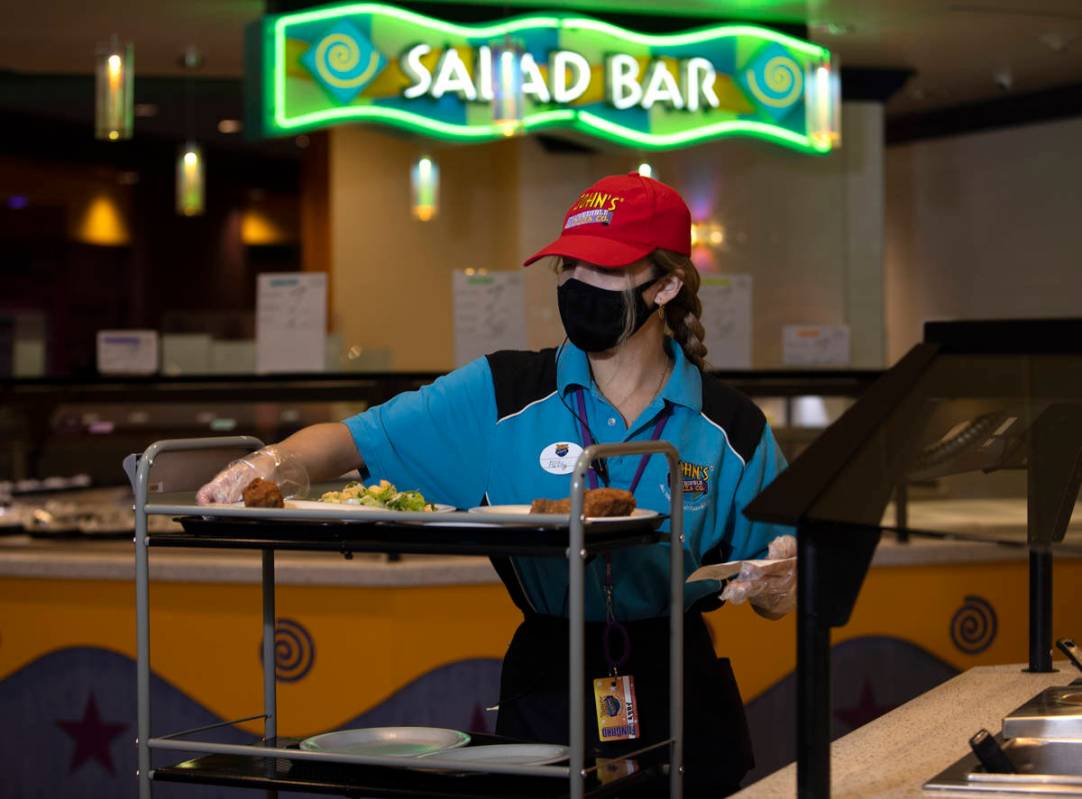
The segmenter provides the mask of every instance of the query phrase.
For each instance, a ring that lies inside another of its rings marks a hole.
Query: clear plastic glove
[[[200,488],[196,495],[196,500],[199,505],[239,502],[242,498],[243,491],[254,479],[261,478],[276,483],[284,498],[299,498],[306,495],[310,485],[307,469],[294,453],[278,445],[270,445],[232,462],[209,482]]]
[[[721,594],[721,599],[738,605],[749,600],[753,606],[771,616],[781,616],[794,609],[796,601],[796,539],[790,534],[773,539],[768,546],[768,559],[772,561],[791,559],[784,563],[763,564],[743,563],[740,573],[727,583]]]

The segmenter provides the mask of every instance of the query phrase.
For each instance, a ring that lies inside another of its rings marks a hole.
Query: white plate
[[[507,505],[490,505],[471,508],[469,512],[493,514],[509,514],[530,515],[530,504],[509,504]],[[635,508],[630,516],[598,517],[587,517],[587,521],[594,523],[603,523],[624,522],[654,518],[660,515],[656,511],[640,508]]]
[[[291,505],[296,508],[313,509],[329,509],[346,511],[359,510],[386,511],[390,509],[380,508],[358,504],[324,502],[320,501],[298,500],[286,500],[287,506]],[[433,505],[435,513],[442,513],[451,512],[455,510],[454,506],[436,503],[429,503]]]
[[[319,501],[286,499],[284,509],[321,510],[344,511],[386,511],[387,509],[358,504],[332,503]],[[434,513],[447,513],[455,510],[454,506],[434,503]],[[217,505],[217,507],[244,508],[244,502],[237,502]],[[209,505],[205,508],[212,508],[216,505]]]
[[[506,744],[504,745],[485,745],[461,748],[437,753],[430,756],[444,760],[466,763],[523,766],[533,766],[554,764],[567,759],[569,754],[568,746],[544,744]]]
[[[336,731],[311,737],[300,742],[300,748],[307,751],[328,752],[339,754],[412,758],[438,753],[464,746],[471,740],[468,734],[456,730],[425,727],[378,727]]]

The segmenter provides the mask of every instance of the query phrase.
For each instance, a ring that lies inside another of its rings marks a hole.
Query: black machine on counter
[[[750,519],[798,527],[797,787],[799,797],[830,797],[830,628],[846,625],[883,530],[942,538],[947,537],[1027,547],[1030,561],[1029,671],[1052,672],[1051,612],[1053,550],[1082,548],[1082,536],[1068,534],[1082,478],[1082,319],[927,323],[924,340],[892,367],[745,510]],[[934,481],[940,495],[961,505],[976,500],[1025,507],[1027,524],[1018,530],[990,524],[922,523],[915,514],[887,514],[892,495],[902,501],[912,483]]]

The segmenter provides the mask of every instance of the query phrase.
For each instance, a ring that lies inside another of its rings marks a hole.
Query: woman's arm
[[[333,479],[354,469],[360,469],[363,465],[363,459],[349,430],[344,423],[337,422],[315,424],[302,429],[285,439],[278,445],[292,453],[307,470],[310,480],[315,482]]]
[[[266,447],[230,464],[196,492],[196,500],[198,504],[228,503],[238,501],[244,489],[256,476],[279,483],[281,479],[291,474],[291,463],[303,467],[302,492],[310,482],[332,479],[362,465],[363,460],[348,427],[342,423],[322,423],[307,427],[290,436],[279,444]]]

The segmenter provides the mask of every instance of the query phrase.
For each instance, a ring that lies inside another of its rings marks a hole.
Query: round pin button
[[[616,425],[616,420],[614,417],[610,417],[607,422],[608,426],[612,427]]]

